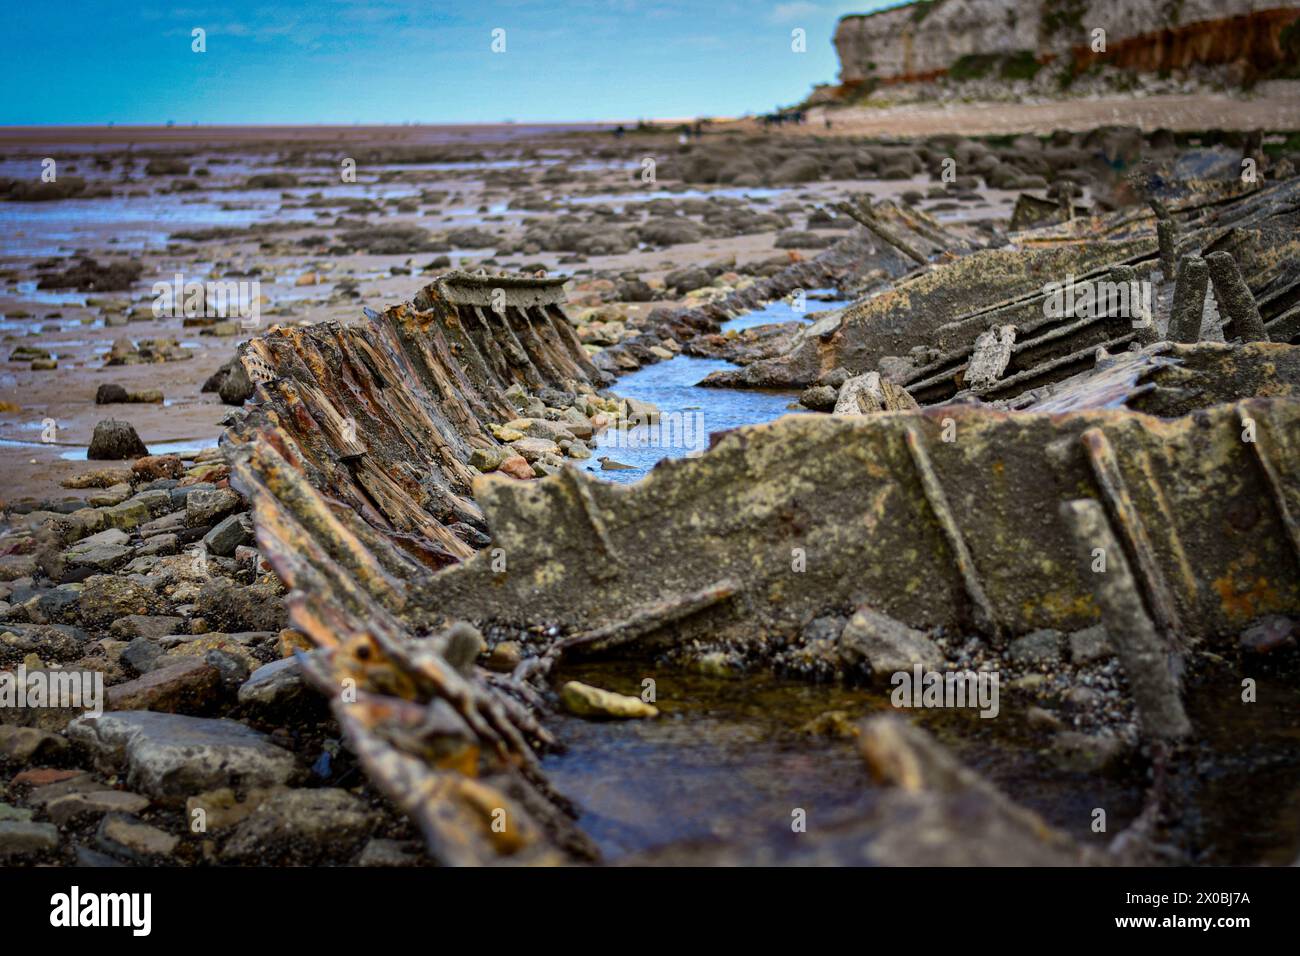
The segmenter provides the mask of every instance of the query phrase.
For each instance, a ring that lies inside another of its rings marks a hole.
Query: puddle
[[[873,788],[852,740],[802,732],[798,728],[830,709],[842,709],[857,719],[888,707],[888,699],[863,689],[811,684],[761,674],[731,681],[626,660],[563,668],[559,681],[574,679],[622,693],[639,696],[644,678],[653,675],[660,716],[653,720],[594,722],[560,714],[548,725],[567,746],[566,752],[544,758],[543,768],[553,785],[581,808],[580,824],[609,859],[685,839],[766,839],[779,832],[789,833],[793,807],[805,809],[808,819],[824,826],[830,819],[862,814],[874,798]]]
[[[762,308],[751,311],[723,322],[721,326],[721,332],[737,331],[766,324],[795,321],[810,321],[814,313],[844,308],[852,304],[851,300],[838,299],[834,297],[834,290],[813,290],[807,293],[805,307],[802,312],[796,311],[790,300],[782,299],[771,302]],[[825,299],[813,298],[818,295],[826,295]]]
[[[660,409],[661,419],[657,425],[639,426],[619,434],[608,430],[596,438],[593,459],[587,464],[600,478],[626,484],[642,479],[660,459],[684,457],[707,449],[709,433],[770,421],[792,412],[787,408],[797,397],[797,393],[748,390],[697,388],[696,384],[712,372],[736,367],[731,363],[721,360],[679,356],[645,367],[618,379],[611,389],[619,396],[653,403]],[[595,460],[605,455],[634,469],[603,471]]]
[[[146,442],[150,455],[177,454],[184,458],[217,446],[218,441],[215,437],[208,439],[198,439],[180,440],[168,442]],[[65,460],[82,461],[87,460],[88,447],[81,447],[75,450],[63,453],[60,457]]]

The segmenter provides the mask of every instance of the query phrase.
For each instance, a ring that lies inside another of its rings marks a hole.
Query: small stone
[[[12,820],[13,821],[0,821],[0,859],[33,857],[56,849],[59,841],[58,829],[54,824]]]
[[[510,457],[509,452],[500,446],[491,448],[474,448],[470,457],[469,464],[481,472],[489,473],[497,470],[506,459]]]
[[[497,470],[501,473],[520,480],[534,479],[536,475],[532,467],[522,455],[515,454],[510,456],[501,463]]]
[[[865,606],[858,609],[845,626],[839,638],[839,656],[848,667],[861,666],[874,676],[881,677],[901,671],[910,671],[918,664],[927,668],[939,667],[944,658],[941,649],[925,634],[871,608]]]
[[[1093,688],[1079,686],[1070,688],[1062,697],[1062,703],[1066,710],[1077,713],[1094,709],[1102,701],[1102,694]]]
[[[1007,651],[1011,660],[1021,664],[1052,664],[1060,661],[1063,635],[1060,631],[1049,629],[1042,629],[1012,640]]]
[[[179,456],[172,454],[146,456],[138,459],[132,464],[132,470],[134,474],[147,480],[154,480],[162,478],[168,478],[179,479],[184,473],[183,465]]]
[[[219,671],[201,659],[194,658],[177,661],[150,671],[138,679],[110,687],[107,692],[107,707],[114,711],[146,710],[173,713],[200,714],[209,711],[220,698],[221,682]]]
[[[414,867],[423,865],[425,861],[422,845],[415,841],[403,841],[381,838],[372,838],[366,844],[356,861],[356,865],[362,867]]]
[[[581,717],[631,719],[656,717],[659,712],[657,708],[636,697],[621,695],[575,681],[569,681],[561,688],[561,701],[569,712]]]
[[[143,862],[171,856],[179,842],[178,838],[158,828],[119,814],[110,814],[103,819],[97,832],[97,842],[101,849],[111,853],[118,853],[137,861]]]
[[[1124,753],[1124,745],[1118,738],[1109,734],[1092,735],[1073,731],[1062,731],[1053,738],[1052,751],[1058,763],[1066,769],[1085,772],[1097,772],[1110,768]]]
[[[145,456],[150,453],[134,429],[129,423],[111,419],[97,423],[87,454],[89,460],[120,460]]]
[[[36,761],[47,761],[56,759],[66,753],[68,746],[67,740],[60,735],[43,729],[31,727],[21,727],[0,723],[0,758],[20,764],[26,764]]]
[[[530,464],[536,462],[545,455],[552,455],[558,453],[559,447],[556,442],[549,439],[526,437],[510,443],[510,446]]]
[[[215,524],[242,507],[242,502],[238,494],[228,488],[215,488],[211,490],[199,489],[192,490],[186,497],[186,525],[191,528],[210,526]]]
[[[108,790],[72,793],[56,798],[45,805],[46,813],[53,822],[60,826],[87,819],[98,818],[110,813],[118,813],[132,815],[140,813],[149,807],[150,801],[145,797],[124,791]]]
[[[306,705],[323,703],[324,699],[308,688],[303,677],[301,666],[296,658],[285,658],[257,668],[238,690],[238,700],[241,705],[262,715],[274,714],[279,715],[290,713]]]
[[[523,653],[521,645],[514,641],[501,641],[491,651],[485,665],[488,669],[500,672],[510,672],[523,660]]]
[[[179,633],[183,630],[185,623],[184,618],[164,615],[141,615],[131,614],[118,619],[110,626],[110,632],[115,639],[129,641],[141,637],[157,640],[168,635]]]
[[[285,784],[298,773],[294,754],[274,745],[265,735],[234,721],[141,711],[108,712],[97,718],[82,717],[69,726],[68,736],[88,750],[99,765],[109,770],[125,770],[128,786],[163,802],[175,804],[196,793],[227,787],[268,787]]]
[[[1054,731],[1061,730],[1064,726],[1063,722],[1052,712],[1041,707],[1031,706],[1026,711],[1026,719],[1030,727]]]
[[[1068,638],[1071,660],[1077,665],[1089,663],[1113,655],[1114,651],[1109,642],[1108,636],[1103,625],[1095,626],[1071,633]]]
[[[37,768],[23,771],[13,777],[10,781],[10,786],[18,786],[23,785],[38,788],[43,788],[65,783],[80,778],[88,776],[84,770],[41,768]]]
[[[25,822],[30,821],[33,814],[32,810],[24,808],[20,808],[4,802],[0,802],[0,822],[9,821]]]
[[[253,529],[251,519],[246,512],[228,516],[215,526],[203,539],[204,546],[209,553],[224,557],[232,556],[237,548],[253,539]]]
[[[1283,615],[1270,615],[1256,622],[1241,633],[1239,643],[1244,651],[1257,654],[1267,654],[1285,647],[1294,647],[1296,643],[1296,623],[1291,619]]]
[[[308,862],[322,855],[348,854],[368,837],[374,825],[374,816],[367,806],[355,796],[341,789],[283,790],[265,800],[243,821],[239,823],[221,851],[222,860],[243,862],[274,863]]]

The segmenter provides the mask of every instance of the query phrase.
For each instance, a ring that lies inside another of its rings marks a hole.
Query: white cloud
[[[785,23],[820,13],[820,8],[817,4],[803,0],[793,0],[793,2],[782,3],[775,6],[769,15],[769,20],[774,23]]]

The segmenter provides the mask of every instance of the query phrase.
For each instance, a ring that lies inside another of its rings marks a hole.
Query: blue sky
[[[169,4],[140,0],[4,0],[0,21],[0,78],[8,93],[0,109],[0,124],[321,123],[479,122],[593,120],[740,114],[797,102],[817,82],[833,82],[839,69],[830,40],[839,15],[894,5],[895,0],[790,0],[770,4],[745,0],[616,0],[433,2],[429,0],[324,0],[296,3],[237,0]],[[791,30],[806,30],[807,53],[791,52]],[[191,51],[193,28],[206,30],[206,53]],[[492,30],[505,29],[505,53],[492,53]]]

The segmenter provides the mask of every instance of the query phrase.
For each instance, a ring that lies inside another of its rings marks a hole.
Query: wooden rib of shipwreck
[[[1093,368],[1097,349],[1113,352],[1163,339],[1169,324],[1168,304],[1156,305],[1146,323],[1129,306],[1057,312],[1047,308],[1053,283],[1092,291],[1098,282],[1152,283],[1159,290],[1161,279],[1155,213],[1129,210],[1018,234],[1019,247],[982,250],[956,260],[932,264],[845,310],[837,321],[798,329],[780,354],[760,354],[739,369],[712,373],[703,384],[724,387],[805,388],[841,367],[851,375],[884,369],[881,360],[912,365],[909,371],[891,373],[922,404],[939,404],[964,393],[986,400],[1006,400]],[[1198,196],[1166,212],[1165,222],[1176,235],[1175,254],[1231,259],[1216,290],[1221,313],[1228,302],[1238,314],[1223,314],[1222,336],[1290,343],[1300,339],[1300,178],[1295,178],[1208,201]],[[965,379],[985,332],[1010,326],[1014,333],[1009,357],[996,380],[970,386]],[[917,353],[928,356],[917,365]]]
[[[485,426],[518,417],[505,391],[516,384],[531,390],[602,384],[606,377],[592,365],[562,310],[562,279],[513,276],[476,276],[450,272],[420,292],[413,302],[373,314],[364,328],[326,322],[309,328],[279,327],[248,342],[240,357],[257,390],[248,417],[228,434],[235,444],[258,436],[326,496],[360,515],[366,523],[429,567],[440,567],[472,554],[469,540],[486,530],[481,513],[469,496],[473,472],[467,464],[472,448],[499,444]]]

